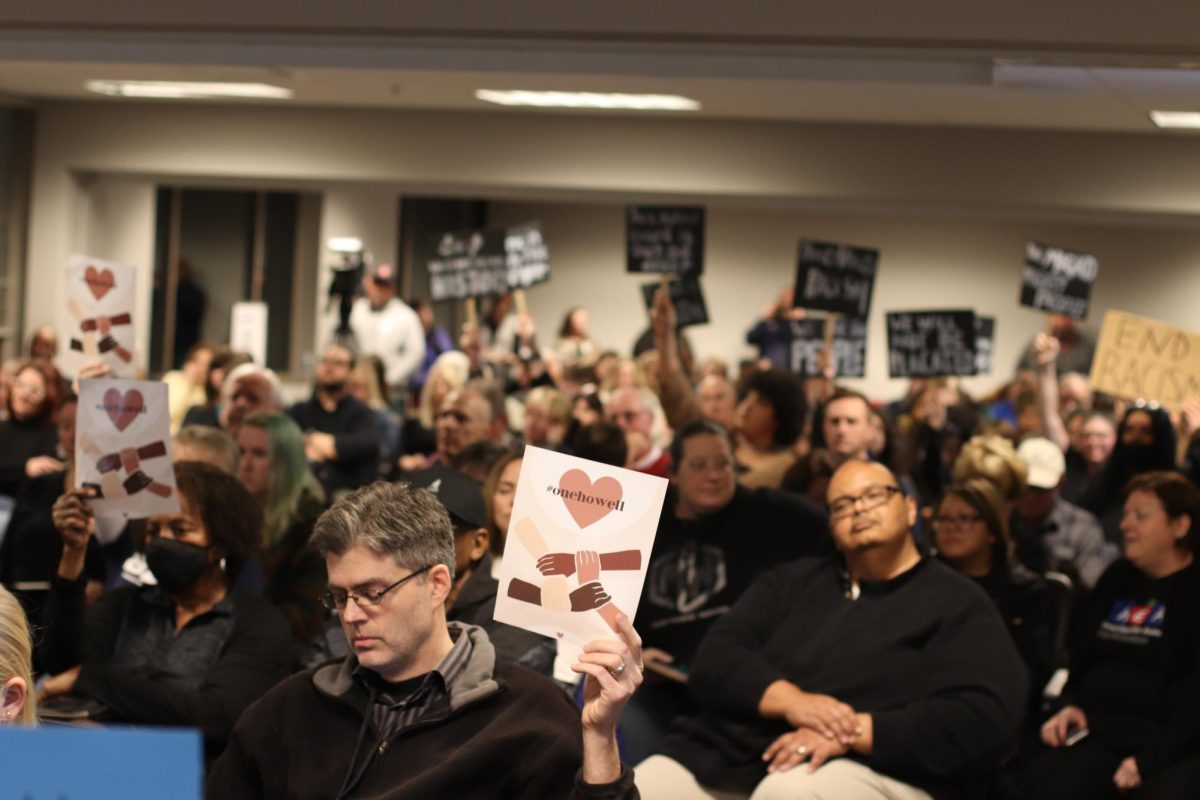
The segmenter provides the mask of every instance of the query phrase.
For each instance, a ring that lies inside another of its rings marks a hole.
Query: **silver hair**
[[[231,403],[234,390],[237,381],[248,376],[262,376],[267,382],[270,387],[273,408],[282,409],[284,405],[281,382],[277,375],[272,369],[252,363],[245,363],[236,367],[227,374],[222,384],[221,398],[223,405]]]
[[[445,565],[453,578],[455,563],[454,540],[449,515],[435,496],[427,490],[407,485],[380,481],[354,491],[337,502],[317,520],[309,543],[321,555],[341,555],[358,544],[380,556],[391,556],[400,566],[414,570],[437,564]]]

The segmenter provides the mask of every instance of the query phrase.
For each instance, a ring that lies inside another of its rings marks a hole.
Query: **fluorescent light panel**
[[[356,253],[361,252],[363,248],[361,239],[357,237],[332,237],[327,240],[327,247],[329,251],[340,253]]]
[[[518,90],[500,90],[482,89],[475,92],[475,97],[480,100],[506,106],[519,106],[549,108],[569,108],[619,110],[664,111],[700,111],[701,105],[698,101],[677,95],[578,92]]]
[[[1156,126],[1160,128],[1191,129],[1200,129],[1200,112],[1188,111],[1160,111],[1156,110],[1150,112],[1150,117]]]
[[[173,99],[223,98],[263,99],[289,99],[294,95],[291,89],[260,83],[111,80],[88,80],[85,85],[89,91],[115,97]]]

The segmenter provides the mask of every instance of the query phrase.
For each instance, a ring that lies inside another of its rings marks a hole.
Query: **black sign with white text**
[[[992,371],[992,367],[995,333],[995,317],[975,316],[976,328],[976,366],[977,374],[987,374]]]
[[[694,277],[682,277],[668,283],[669,295],[676,314],[676,327],[679,328],[708,323],[709,319],[705,301],[699,280]],[[652,308],[655,293],[661,284],[660,282],[641,284],[644,303],[648,311]]]
[[[977,374],[975,313],[970,310],[934,310],[930,311],[890,312],[886,315],[889,375],[893,378],[932,377],[957,375],[968,376]]]
[[[1052,313],[1063,314],[1079,320],[1085,319],[1088,312],[1091,290],[1098,273],[1098,259],[1093,255],[1067,250],[1063,248],[1028,241],[1026,245],[1020,296],[1021,305]]]
[[[502,294],[513,289],[522,289],[549,280],[550,269],[547,250],[537,222],[502,230],[471,230],[445,233],[437,240],[436,257],[428,262],[431,300],[461,299]]]
[[[627,272],[687,275],[698,275],[703,272],[705,237],[705,208],[699,207],[628,206],[626,226]]]
[[[864,319],[868,317],[879,256],[878,250],[847,245],[804,240],[800,242],[793,303],[796,307],[833,312],[853,318]]]
[[[867,324],[865,320],[840,317],[835,322],[831,351],[836,367],[836,376],[840,378],[861,378],[865,376],[865,365]],[[812,318],[790,321],[789,366],[792,372],[804,378],[820,377],[819,356],[824,346],[825,319]]]

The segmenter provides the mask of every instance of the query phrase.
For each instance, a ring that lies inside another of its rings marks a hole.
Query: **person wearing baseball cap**
[[[485,501],[481,489],[475,481],[457,470],[440,465],[404,477],[406,482],[432,492],[449,514],[454,534],[455,578],[447,599],[447,619],[485,628],[499,656],[546,675],[551,675],[555,651],[554,640],[493,620],[499,583],[492,575],[492,559]]]
[[[1017,450],[1017,456],[1029,467],[1026,483],[1013,505],[1011,531],[1019,560],[1036,572],[1055,571],[1065,573],[1088,590],[1094,585],[1104,570],[1118,555],[1116,547],[1106,541],[1100,523],[1093,514],[1061,498],[1061,493],[1066,464],[1062,450],[1047,438],[1031,437],[1023,441]]]
[[[387,263],[373,266],[363,280],[364,296],[354,301],[349,321],[361,356],[375,355],[382,360],[385,370],[385,380],[391,390],[393,403],[402,407],[405,387],[409,379],[422,365],[425,353],[425,338],[424,329],[416,312],[398,297],[398,276],[395,268]]]

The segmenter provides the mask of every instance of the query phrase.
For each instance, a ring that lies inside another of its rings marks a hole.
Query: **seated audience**
[[[577,305],[566,312],[561,323],[555,352],[558,360],[566,366],[594,361],[598,350],[590,337],[588,329],[589,317],[587,309]]]
[[[355,366],[355,356],[346,346],[331,343],[326,347],[318,364],[313,394],[310,399],[294,405],[287,411],[304,433],[305,451],[319,481],[329,495],[350,491],[375,480],[379,471],[380,447],[375,418],[370,408],[350,394],[349,381]]]
[[[784,563],[754,581],[730,611],[712,626],[697,652],[688,684],[704,711],[677,724],[658,754],[635,767],[636,782],[643,798],[708,799],[722,792],[753,792],[755,798],[916,798],[977,796],[1015,744],[1028,684],[1024,668],[997,613],[983,591],[943,563],[922,559],[911,537],[918,510],[887,468],[875,463],[849,461],[835,473],[829,489],[830,525],[839,555]]]
[[[1026,484],[1027,474],[1027,464],[1018,457],[1010,439],[994,435],[973,436],[962,448],[954,463],[953,480],[960,483],[972,479],[981,479],[991,483],[1005,505],[1006,517]]]
[[[949,486],[936,506],[932,522],[936,554],[943,561],[974,580],[988,594],[999,611],[1030,674],[1030,711],[1039,711],[1043,688],[1057,665],[1053,663],[1058,607],[1054,593],[1045,579],[1029,570],[1013,557],[1004,505],[993,484],[981,479],[972,479]]]
[[[253,362],[249,353],[231,351],[227,346],[221,345],[216,347],[211,358],[204,383],[205,398],[203,404],[195,405],[188,409],[182,421],[182,426],[199,425],[210,427],[221,427],[220,418],[223,400],[222,391],[227,375],[239,366]]]
[[[185,355],[182,369],[169,371],[162,376],[162,381],[167,384],[169,413],[171,422],[170,431],[172,435],[176,434],[182,426],[187,412],[194,406],[202,406],[207,402],[206,385],[210,366],[215,352],[213,346],[204,341],[191,347]]]
[[[31,725],[36,723],[36,705],[31,667],[32,643],[29,627],[24,610],[18,600],[4,588],[0,587],[0,725],[18,724]]]
[[[458,454],[447,466],[465,475],[474,481],[481,489],[484,484],[494,464],[512,448],[498,442],[487,440],[480,440],[467,445],[460,450]]]
[[[824,516],[816,507],[788,493],[767,488],[750,489],[736,482],[729,432],[712,421],[700,419],[683,426],[672,444],[673,472],[650,559],[636,621],[643,634],[648,670],[664,664],[675,673],[688,673],[704,635],[716,620],[725,615],[759,573],[785,560],[823,553],[830,549]],[[685,684],[665,678],[646,685],[629,711],[625,732],[626,751],[635,760],[654,751],[674,717],[695,711]]]
[[[835,391],[815,413],[812,435],[812,449],[825,448],[837,461],[837,466],[848,460],[872,460],[871,448],[877,434],[870,403],[864,395],[854,391],[842,389]]]
[[[628,459],[628,443],[624,433],[619,426],[614,423],[601,420],[580,428],[568,443],[571,453],[578,457],[613,466],[624,467]]]
[[[466,386],[469,375],[469,360],[463,352],[450,351],[438,356],[431,366],[420,393],[415,415],[406,419],[402,429],[401,441],[404,454],[399,463],[399,470],[404,471],[422,469],[426,457],[436,449],[435,425],[447,397]]]
[[[782,483],[783,476],[797,459],[792,447],[801,434],[805,412],[803,396],[796,378],[788,373],[773,369],[752,373],[746,384],[746,390],[738,406],[735,418],[738,444],[735,454],[739,474],[738,482],[749,488],[766,487],[778,488]]]
[[[350,395],[370,408],[374,419],[379,451],[378,468],[381,476],[390,471],[400,454],[401,444],[401,418],[390,406],[388,388],[384,382],[382,361],[376,356],[366,356],[357,359],[355,368],[348,381],[348,388]]]
[[[209,464],[233,475],[238,470],[239,451],[237,443],[231,435],[221,429],[198,425],[188,425],[179,429],[172,439],[172,461],[196,461]]]
[[[298,643],[308,642],[319,630],[326,616],[320,600],[326,581],[324,563],[308,545],[314,524],[325,507],[325,493],[306,461],[305,437],[291,418],[282,414],[255,412],[244,419],[238,432],[237,443],[240,453],[236,476],[263,511],[262,544],[263,583],[266,597],[287,616]]]
[[[256,411],[283,411],[282,387],[278,377],[273,370],[250,363],[244,363],[229,372],[222,386],[221,403],[219,409],[219,427],[232,433],[236,430],[245,416]]]
[[[344,660],[295,675],[273,688],[239,720],[229,747],[210,775],[206,796],[221,799],[362,796],[396,798],[636,798],[630,770],[619,762],[615,731],[620,712],[641,679],[638,635],[623,617],[618,622],[620,637],[589,642],[574,669],[586,676],[582,714],[550,680],[500,659],[485,630],[446,619],[446,600],[454,584],[454,542],[449,515],[429,492],[404,485],[377,483],[344,497],[318,521],[312,543],[325,559],[330,577],[326,605],[336,610],[353,652]]]
[[[511,450],[495,462],[484,485],[484,496],[487,508],[487,524],[491,551],[497,563],[503,553],[508,529],[510,524],[517,483],[523,461],[521,450]]]
[[[1061,497],[1066,468],[1065,458],[1061,450],[1048,439],[1036,437],[1024,440],[1017,450],[1017,455],[1025,464],[1028,471],[1025,486],[1014,501],[1011,525],[1016,553],[1020,562],[1037,572],[1055,571],[1066,574],[1077,585],[1089,590],[1118,554],[1116,547],[1105,541],[1099,522],[1092,514],[1068,502]]]
[[[282,615],[258,596],[230,590],[242,565],[258,551],[262,514],[249,494],[235,478],[207,465],[184,461],[175,465],[181,512],[150,517],[147,527],[146,559],[158,585],[111,590],[85,610],[82,559],[95,522],[85,490],[70,490],[54,505],[54,521],[64,539],[63,553],[52,587],[43,643],[43,661],[53,674],[42,686],[40,699],[69,695],[91,701],[85,707],[92,717],[129,723],[199,727],[209,756],[220,753],[241,711],[287,673],[288,627]]]
[[[566,433],[571,417],[571,402],[554,388],[539,386],[529,391],[524,402],[524,418],[522,428],[523,440],[525,444],[554,450],[563,444]]]
[[[1200,503],[1200,490],[1177,473],[1148,472],[1131,479],[1124,493],[1124,514],[1120,523],[1125,555],[1110,566],[1092,592],[1071,653],[1070,678],[1061,698],[1065,705],[1042,726],[1041,737],[1046,749],[1029,764],[1028,797],[1097,799],[1133,796],[1142,800],[1193,797],[1200,782],[1200,622],[1200,575],[1195,560]]]
[[[475,442],[482,441],[500,442],[504,435],[505,424],[502,404],[498,407],[482,387],[473,386],[452,392],[446,396],[436,422],[436,451],[430,456],[417,461],[402,458],[400,463],[402,471],[413,471],[430,468],[436,464],[452,465],[462,449]]]
[[[1066,452],[1067,468],[1063,489],[1063,497],[1073,503],[1080,503],[1087,492],[1090,482],[1096,479],[1103,470],[1111,456],[1117,440],[1117,426],[1112,417],[1106,412],[1094,410],[1082,413],[1079,425],[1079,435]]]

